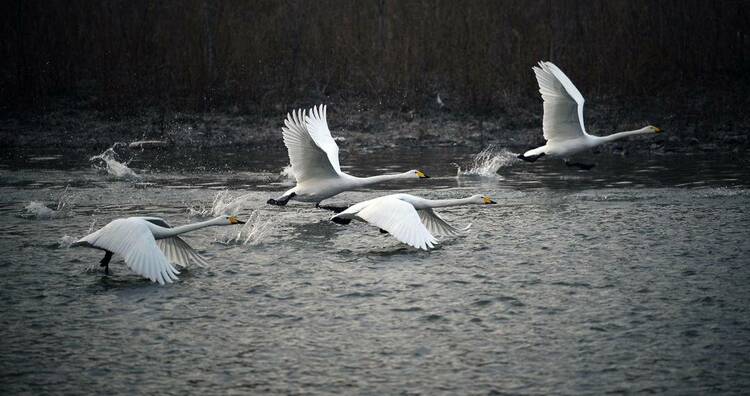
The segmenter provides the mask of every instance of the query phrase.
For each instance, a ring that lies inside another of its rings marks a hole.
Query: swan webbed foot
[[[545,153],[540,153],[540,154],[532,156],[524,156],[524,154],[520,154],[516,157],[524,161],[529,162],[534,162],[538,159],[545,155]]]
[[[346,218],[334,217],[330,219],[335,223],[342,225],[348,225],[351,221],[351,219]]]
[[[113,255],[113,253],[109,251],[106,251],[105,255],[100,262],[100,267],[104,267],[104,271],[106,275],[109,275],[109,269],[108,265]]]
[[[278,199],[276,199],[272,198],[267,201],[267,204],[279,206],[285,206],[289,201],[291,199],[296,195],[295,193],[291,193],[291,194],[287,196],[283,196]]]
[[[596,164],[588,164],[573,162],[569,162],[568,160],[564,160],[565,165],[569,167],[576,167],[583,170],[589,170],[596,166],[594,165]]]

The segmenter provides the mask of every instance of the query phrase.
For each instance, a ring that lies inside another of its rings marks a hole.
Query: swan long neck
[[[409,178],[415,178],[413,172],[403,172],[405,173],[379,175],[367,177],[356,177],[352,176],[354,181],[357,185],[362,186],[370,185],[393,180]]]
[[[609,142],[620,139],[630,136],[643,134],[652,133],[652,132],[645,128],[641,129],[629,131],[625,131],[611,134],[612,135],[598,137],[603,142]]]
[[[160,236],[164,238],[172,237],[206,227],[220,225],[216,223],[215,219],[205,221],[176,227],[161,230]]]
[[[473,197],[467,197],[469,198],[453,199],[431,200],[426,200],[426,207],[433,208],[443,207],[456,206],[477,203],[473,199]]]

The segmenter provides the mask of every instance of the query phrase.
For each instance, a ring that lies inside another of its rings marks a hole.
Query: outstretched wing
[[[179,273],[169,262],[157,245],[152,233],[144,219],[137,218],[116,219],[97,232],[83,239],[92,246],[110,251],[123,257],[126,263],[134,272],[160,284],[171,283],[176,280]]]
[[[583,122],[583,114],[584,98],[567,76],[556,66],[550,62],[539,62],[539,66],[533,67],[544,103],[543,127],[544,137],[547,141],[561,141],[578,138],[587,135]]]
[[[467,231],[471,226],[471,224],[464,228],[460,229],[454,227],[441,218],[432,208],[418,209],[417,212],[421,221],[429,231],[433,235],[451,236],[458,235],[462,232]]]
[[[386,231],[399,241],[419,249],[427,250],[439,242],[430,233],[421,220],[415,208],[409,203],[392,196],[385,196],[368,201],[358,208],[357,205],[341,213],[352,213],[350,210],[356,211],[355,215],[365,221]]]
[[[155,240],[157,245],[165,255],[169,261],[177,264],[183,267],[187,267],[191,261],[200,267],[204,267],[208,265],[207,260],[190,246],[186,241],[179,237],[171,237],[167,238]]]
[[[305,117],[308,133],[314,141],[317,146],[325,152],[330,163],[337,173],[341,173],[339,161],[339,148],[332,136],[327,123],[326,112],[326,105],[320,105],[311,109],[309,115]]]
[[[190,246],[190,245],[180,237],[176,236],[156,240],[156,244],[166,256],[170,263],[176,263],[183,267],[187,267],[192,260],[197,265],[203,267],[208,265],[207,260]],[[166,228],[172,228],[172,226],[163,219],[156,217],[139,217],[154,224]]]
[[[305,119],[306,118],[305,111],[300,109],[288,114],[285,121],[285,125],[282,129],[284,142],[287,148],[293,174],[298,183],[313,179],[324,179],[333,177],[337,177],[340,171],[338,160],[338,148],[336,145],[336,150],[334,154],[335,162],[330,161],[330,156],[326,150],[318,145],[309,132]]]

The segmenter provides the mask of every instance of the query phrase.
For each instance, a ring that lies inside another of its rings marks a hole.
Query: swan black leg
[[[336,206],[322,205],[318,202],[315,207],[318,208],[332,211],[335,213],[340,213],[349,208],[347,207],[340,207]]]
[[[351,219],[346,218],[334,217],[330,220],[333,221],[335,223],[342,225],[348,225],[351,221]]]
[[[565,165],[569,167],[576,167],[583,170],[589,170],[596,166],[594,165],[596,164],[589,164],[579,163],[569,162],[568,160],[564,160]]]
[[[291,199],[297,194],[295,193],[291,193],[291,194],[285,197],[281,197],[277,200],[272,198],[267,201],[267,204],[275,205],[280,206],[285,206],[288,202]]]
[[[534,162],[538,159],[545,155],[545,153],[543,153],[533,156],[524,156],[524,154],[520,154],[516,157],[527,162]]]
[[[108,265],[113,255],[113,253],[109,251],[106,251],[104,258],[100,261],[100,267],[104,267],[105,275],[109,275]]]

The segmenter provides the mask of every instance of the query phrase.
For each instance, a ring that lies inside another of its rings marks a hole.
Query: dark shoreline
[[[286,112],[299,106],[288,107],[279,104],[273,113],[250,114],[231,109],[207,113],[192,113],[158,110],[152,107],[133,111],[128,114],[106,112],[79,106],[63,104],[45,112],[11,113],[0,114],[0,145],[9,152],[27,148],[39,148],[46,152],[48,148],[84,149],[90,151],[103,150],[117,142],[130,142],[142,140],[162,140],[172,147],[215,147],[237,145],[284,150],[280,132]],[[544,143],[541,131],[541,102],[526,100],[500,110],[495,114],[474,114],[435,108],[422,109],[392,109],[384,106],[334,101],[328,105],[328,122],[333,134],[339,141],[342,150],[376,150],[386,148],[462,147],[479,150],[490,145],[518,149],[535,147]],[[657,136],[644,136],[620,141],[603,147],[602,151],[620,152],[636,149],[643,153],[702,153],[720,151],[725,155],[746,153],[750,147],[750,122],[745,115],[712,113],[712,118],[702,118],[701,104],[671,106],[639,99],[592,99],[593,105],[587,105],[584,115],[589,133],[605,135],[616,131],[635,129],[651,123],[667,131]]]

